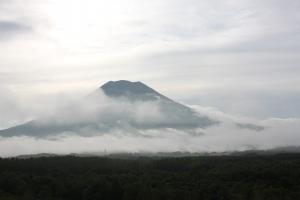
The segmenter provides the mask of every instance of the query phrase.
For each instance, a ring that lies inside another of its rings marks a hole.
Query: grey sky
[[[300,117],[300,111],[298,103],[300,98],[300,12],[300,2],[296,0],[213,0],[208,1],[190,0],[117,0],[113,1],[103,0],[25,0],[0,0],[0,81],[1,89],[22,96],[52,94],[83,91],[87,93],[109,80],[125,79],[142,81],[171,98],[187,103],[216,107],[227,113],[235,113],[263,118],[276,117]]]

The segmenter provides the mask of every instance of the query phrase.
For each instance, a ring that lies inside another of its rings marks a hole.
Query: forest
[[[275,200],[280,199],[289,200],[300,199],[300,154],[285,153],[273,155],[251,155],[203,156],[172,158],[160,157],[120,157],[116,158],[108,157],[53,156],[21,159],[17,158],[0,158],[0,200],[7,200],[122,200],[178,200],[206,200],[265,199]]]

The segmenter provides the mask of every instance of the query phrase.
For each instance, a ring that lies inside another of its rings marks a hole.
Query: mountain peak
[[[67,106],[68,110],[63,111],[53,118],[45,119],[39,119],[3,130],[0,130],[0,137],[22,136],[21,135],[37,137],[50,137],[54,135],[69,133],[75,133],[81,135],[85,135],[102,133],[106,133],[112,130],[119,129],[123,131],[134,131],[154,129],[169,128],[188,131],[197,128],[203,128],[211,126],[218,123],[218,121],[212,120],[206,116],[200,116],[192,109],[186,106],[176,102],[161,94],[141,82],[134,82],[123,80],[117,81],[110,81],[101,86],[95,93],[101,90],[108,96],[112,97],[116,102],[136,102],[156,101],[155,104],[137,104],[128,105],[134,111],[127,111],[127,109],[121,109],[117,111],[110,112],[111,108],[115,108],[115,103],[111,104],[107,102],[106,109],[99,108],[98,104],[88,108],[88,111],[82,113],[83,116],[78,118],[68,117],[71,116],[68,111],[70,107]],[[84,105],[78,111],[75,105],[73,113],[79,113],[83,111]],[[146,114],[153,108],[155,110],[154,115],[150,111],[150,116]],[[101,97],[95,103],[99,101],[101,105]],[[95,111],[89,111],[93,107]],[[92,117],[88,113],[91,112]],[[67,113],[66,118],[64,113]],[[95,98],[99,97],[97,94]],[[134,110],[140,110],[137,112]],[[93,92],[90,97],[94,94]]]
[[[116,81],[110,81],[106,83],[100,87],[104,92],[106,95],[114,97],[127,96],[132,96],[149,95],[149,94],[153,95],[160,96],[160,94],[154,90],[143,83],[138,81],[137,82],[133,82],[125,80],[120,80]]]

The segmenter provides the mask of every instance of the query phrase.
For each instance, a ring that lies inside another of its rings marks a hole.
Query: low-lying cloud
[[[134,102],[112,99],[102,94],[88,100],[66,95],[53,98],[23,99],[11,94],[12,101],[8,94],[6,100],[2,100],[0,108],[1,113],[1,123],[3,128],[38,118],[40,123],[51,121],[57,124],[72,125],[96,122],[98,127],[84,126],[78,134],[77,129],[52,136],[43,137],[27,136],[22,135],[10,137],[0,137],[0,156],[13,156],[23,154],[48,153],[65,154],[70,153],[137,152],[170,152],[177,151],[200,152],[213,152],[255,149],[267,149],[286,146],[299,146],[300,136],[297,131],[300,127],[300,118],[289,118],[285,119],[275,118],[260,120],[239,116],[233,116],[222,112],[215,108],[196,106],[191,106],[199,116],[208,118],[220,122],[207,127],[171,128],[158,126],[164,121],[169,123],[170,119],[162,112],[158,101],[142,102]],[[140,123],[145,126],[133,126]]]
[[[127,133],[136,134],[144,130],[172,128],[179,130],[194,131],[195,128],[205,128],[217,124],[217,120],[212,120],[207,117],[195,112],[188,108],[165,98],[148,100],[140,99],[134,100],[126,98],[112,98],[107,96],[99,90],[98,90],[84,98],[76,99],[70,99],[61,100],[58,104],[49,102],[48,105],[39,106],[35,105],[35,111],[38,115],[28,122],[14,128],[4,131],[0,131],[0,135],[8,137],[15,136],[30,136],[38,138],[55,137],[63,134],[72,135],[80,135],[85,136],[100,135],[113,132],[117,129]]]

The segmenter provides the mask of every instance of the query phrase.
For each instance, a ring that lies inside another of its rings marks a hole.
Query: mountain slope
[[[193,128],[202,127],[202,128],[213,125],[218,122],[212,120],[205,116],[201,116],[193,110],[186,106],[176,102],[161,94],[156,91],[148,86],[140,82],[132,82],[124,80],[118,81],[110,81],[100,87],[106,95],[115,98],[126,99],[133,102],[140,101],[142,102],[147,101],[154,101],[158,102],[158,105],[161,112],[165,114],[169,120],[166,122],[156,123],[155,126],[148,125],[148,128],[167,128],[165,127],[180,129]],[[135,126],[139,126],[136,123]]]
[[[156,91],[144,84],[140,82],[132,82],[124,80],[119,80],[121,81],[110,81],[101,86],[99,89],[103,90],[103,91],[107,96],[114,97],[125,97],[129,98],[133,100],[138,100],[136,99],[142,100],[140,99],[144,97],[148,97],[150,98],[146,100],[153,100],[156,95],[156,97],[160,97],[167,98],[162,95]]]
[[[46,137],[70,133],[90,136],[88,135],[107,133],[117,129],[125,133],[132,133],[139,134],[139,130],[160,129],[169,128],[189,131],[191,129],[208,127],[218,123],[205,116],[201,116],[190,108],[174,101],[154,90],[141,82],[133,82],[122,80],[120,81],[110,81],[106,83],[93,93],[87,97],[87,101],[82,105],[76,106],[68,110],[64,111],[51,118],[34,120],[27,123],[0,131],[0,136],[4,137],[26,135],[36,137]],[[108,97],[107,101],[103,102],[100,97],[103,93]],[[89,113],[84,110],[77,110],[78,107],[88,107]],[[93,105],[92,108],[89,104]]]

